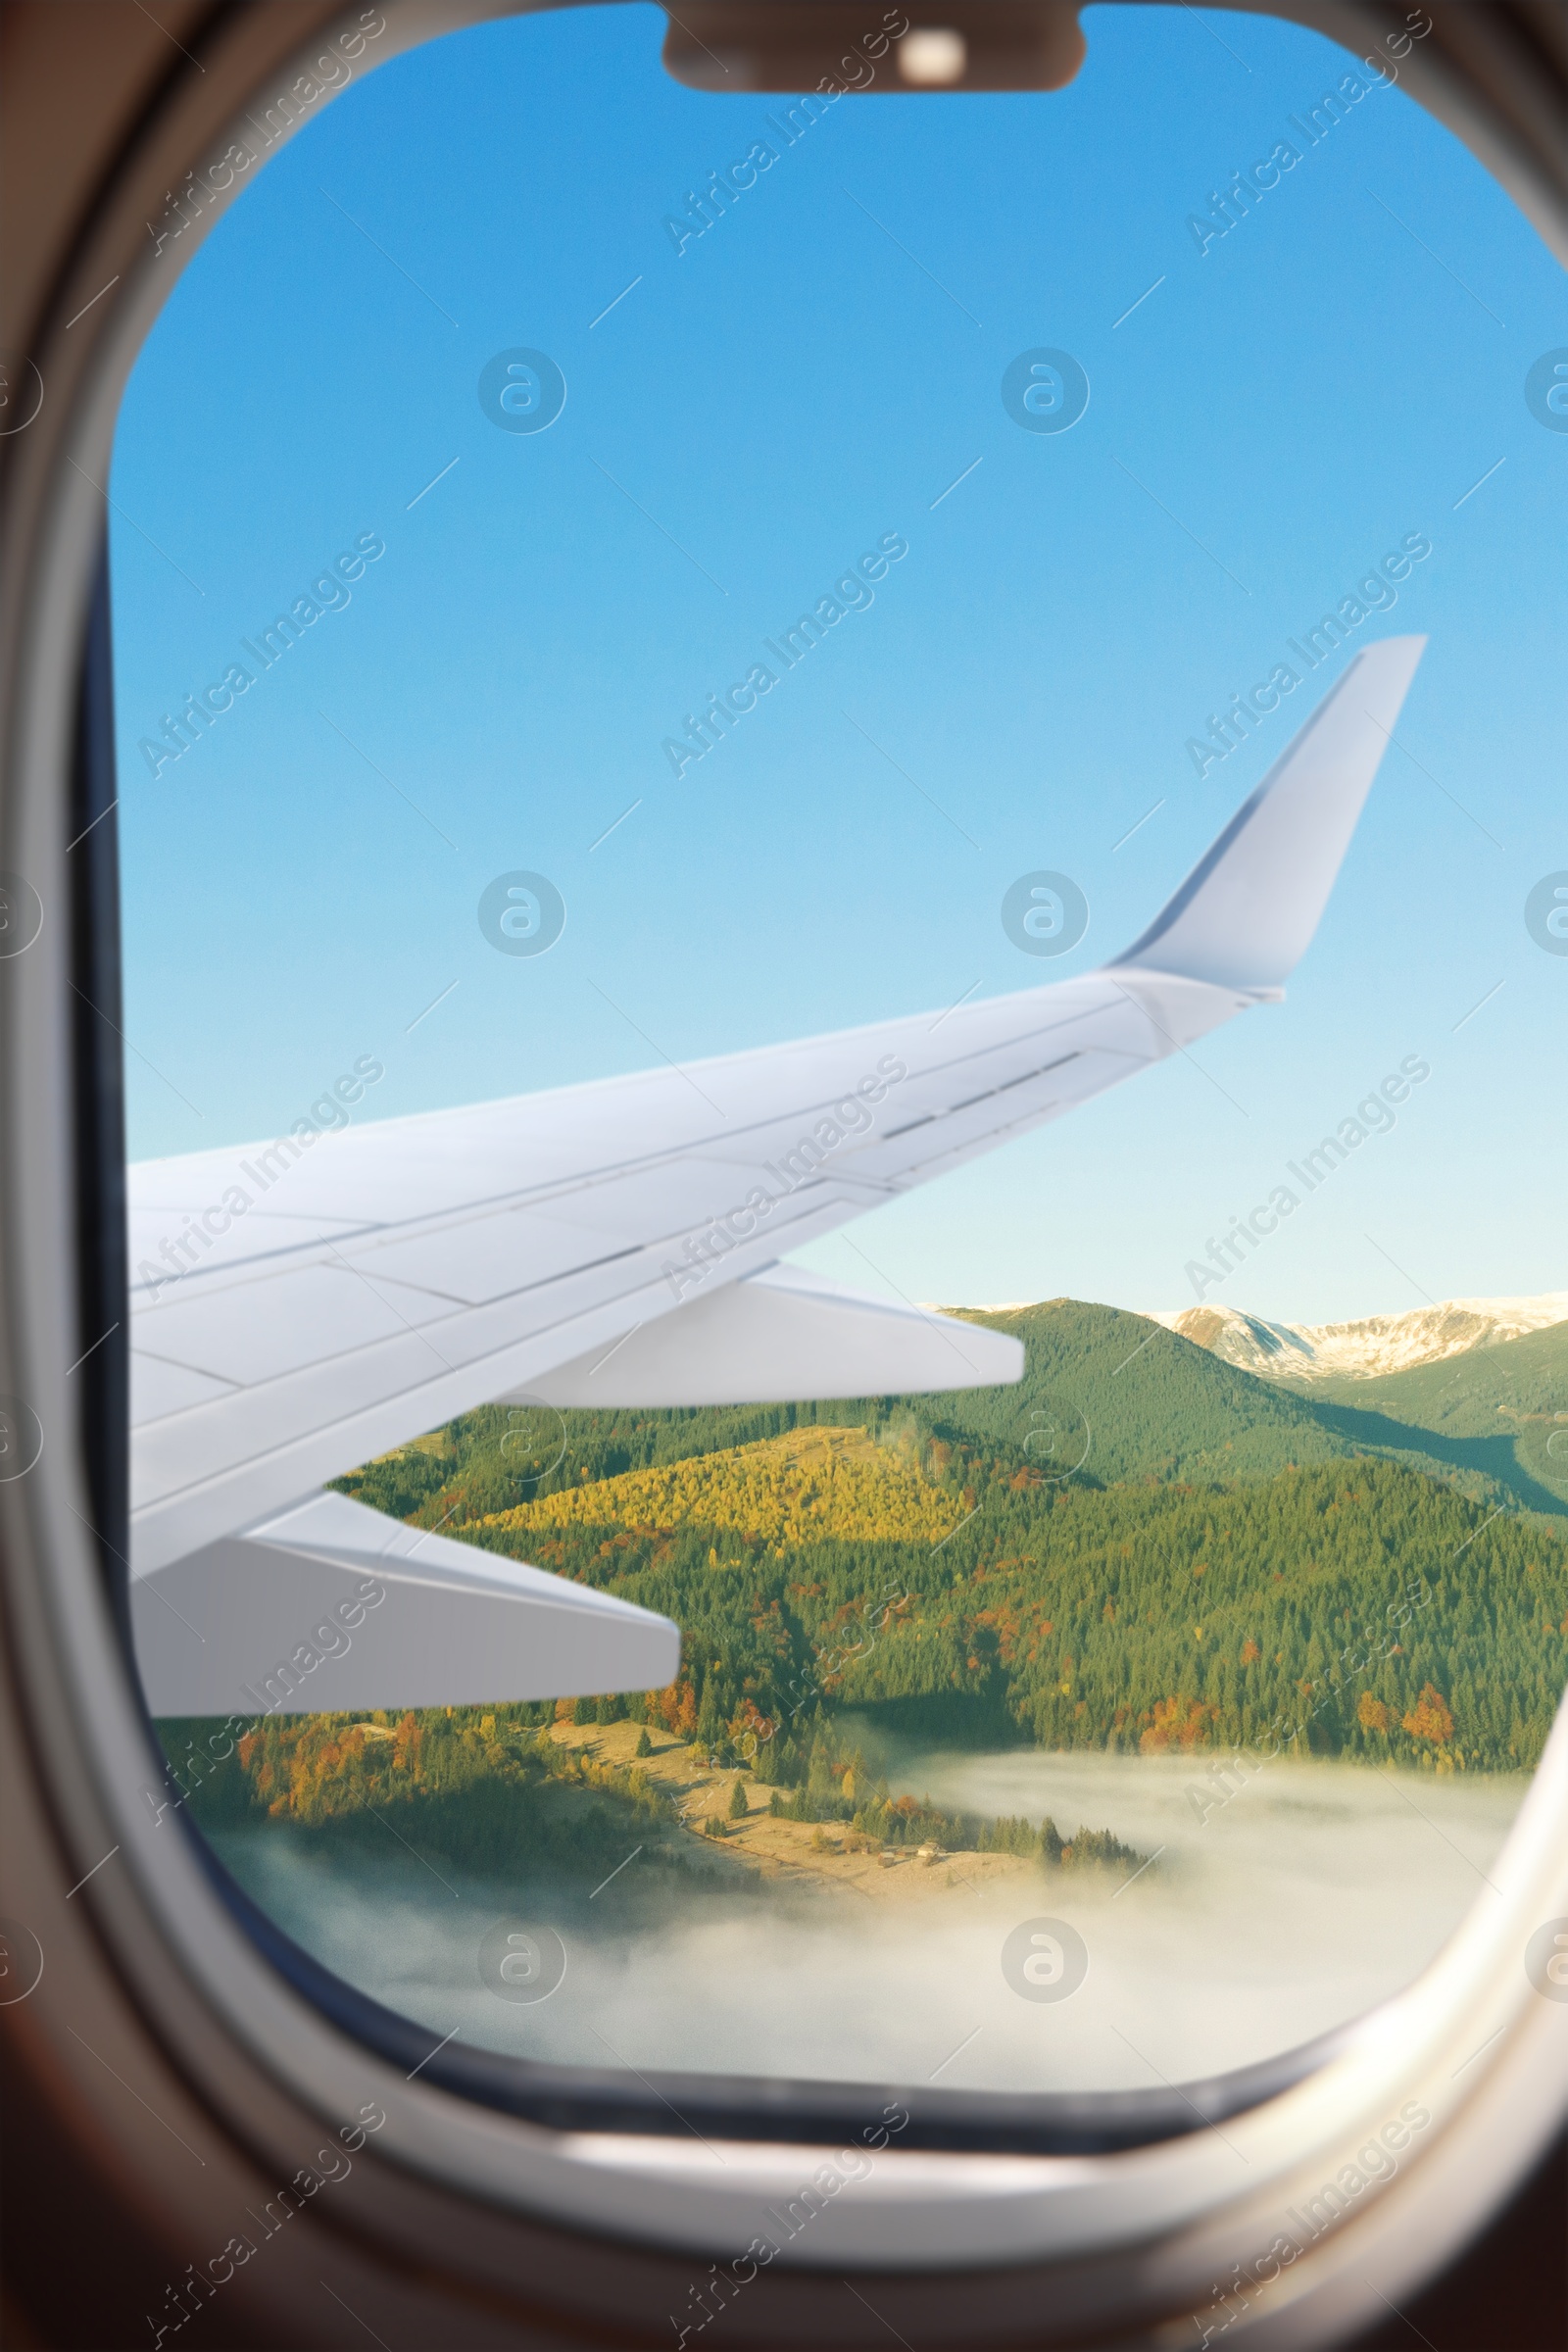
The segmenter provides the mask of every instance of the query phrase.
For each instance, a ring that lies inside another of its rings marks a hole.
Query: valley
[[[298,1943],[403,2013],[515,2054],[576,2064],[627,2063],[1003,2086],[1179,2080],[1325,2031],[1410,1981],[1458,1922],[1528,1786],[1568,1677],[1568,1468],[1554,1455],[1568,1328],[1550,1323],[1367,1377],[1267,1380],[1162,1323],[1076,1300],[973,1313],[1025,1340],[1026,1375],[1017,1388],[763,1406],[561,1413],[529,1404],[468,1413],[338,1483],[386,1512],[645,1603],[682,1626],[681,1672],[666,1690],[532,1702],[260,1719],[219,1768],[191,1771],[205,1726],[161,1724],[172,1779],[223,1863]],[[1008,1989],[996,1957],[1021,1919],[1066,1917],[1094,1956],[1066,2033]],[[475,1952],[507,1916],[549,1924],[572,1956],[564,1988],[536,2009],[497,2001],[475,1974]]]

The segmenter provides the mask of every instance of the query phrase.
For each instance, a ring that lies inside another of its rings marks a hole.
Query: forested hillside
[[[1561,1535],[1408,1465],[1348,1450],[1326,1459],[1330,1434],[1306,1407],[1156,1330],[1150,1399],[1122,1409],[1108,1347],[1151,1327],[1098,1310],[1035,1309],[1023,1391],[867,1401],[859,1424],[820,1422],[829,1406],[564,1417],[562,1460],[531,1481],[507,1470],[505,1414],[477,1415],[349,1484],[384,1508],[394,1495],[421,1521],[630,1596],[679,1621],[686,1640],[681,1683],[647,1702],[653,1720],[756,1756],[759,1776],[794,1786],[819,1710],[873,1709],[890,1727],[933,1738],[1164,1751],[1283,1740],[1298,1752],[1358,1755],[1450,1769],[1528,1767],[1538,1756],[1568,1671],[1568,1576]],[[1044,1421],[1082,1446],[1073,1399],[1124,1421],[1066,1477],[1044,1469],[1027,1440]],[[1242,1451],[1252,1476],[1103,1478],[1111,1459],[1147,1459],[1157,1436],[1174,1458]],[[1253,1416],[1223,1442],[1220,1402],[1234,1388]],[[1266,1474],[1269,1448],[1320,1455]]]
[[[1323,1381],[1307,1392],[1255,1377],[1177,1334],[1116,1310],[1064,1300],[971,1319],[1023,1338],[1028,1351],[1026,1379],[1016,1390],[962,1393],[939,1401],[954,1425],[1004,1441],[1014,1427],[1024,1435],[1041,1406],[1062,1403],[1087,1421],[1091,1442],[1086,1467],[1105,1483],[1143,1475],[1231,1480],[1368,1450],[1446,1480],[1474,1498],[1568,1517],[1568,1324],[1381,1379]],[[1560,1429],[1557,1453],[1546,1451]]]
[[[1028,1737],[1042,1745],[1161,1750],[1283,1740],[1302,1751],[1494,1769],[1534,1764],[1568,1671],[1568,1575],[1561,1542],[1503,1515],[1491,1519],[1436,1482],[1379,1460],[1320,1467],[1234,1487],[1045,1485],[1004,1463],[956,1456],[930,1462],[937,1493],[954,1491],[969,1514],[944,1542],[896,1542],[850,1530],[780,1548],[767,1527],[650,1521],[635,1483],[616,1480],[573,1497],[571,1522],[549,1500],[468,1529],[469,1537],[640,1600],[683,1625],[686,1666],[680,1687],[650,1703],[673,1729],[684,1717],[710,1738],[788,1730],[822,1706],[880,1709],[899,1729],[970,1740]]]
[[[735,1820],[752,1816],[742,1777],[729,1782],[730,1813],[706,1822],[706,1847],[694,1845],[676,1783],[635,1759],[654,1753],[645,1729],[630,1764],[558,1738],[558,1721],[622,1723],[631,1712],[657,1721],[659,1710],[619,1698],[416,1710],[265,1719],[248,1730],[218,1759],[202,1722],[167,1719],[160,1728],[174,1788],[165,1802],[188,1804],[205,1831],[219,1834],[267,1818],[334,1844],[347,1835],[386,1860],[388,1833],[418,1859],[434,1849],[450,1864],[489,1871],[501,1866],[583,1886],[626,1862],[628,1839],[683,1892],[755,1890],[760,1882],[748,1853],[719,1858]],[[843,1825],[854,1846],[1007,1854],[1055,1870],[1110,1869],[1123,1877],[1153,1859],[1105,1831],[1081,1826],[1064,1838],[1052,1819],[985,1821],[892,1792],[856,1744],[819,1709],[811,1725],[766,1747],[772,1777],[771,1816],[796,1823]],[[734,1760],[733,1744],[720,1734],[710,1744]]]
[[[1061,1300],[968,1319],[1019,1336],[1027,1347],[1025,1379],[1013,1387],[924,1396],[714,1408],[554,1413],[483,1408],[338,1483],[392,1515],[456,1526],[528,1500],[630,1471],[680,1462],[814,1426],[886,1429],[894,1424],[1053,1476],[1071,1466],[1080,1479],[1101,1486],[1146,1477],[1229,1483],[1366,1452],[1380,1453],[1450,1482],[1474,1500],[1568,1511],[1544,1485],[1520,1484],[1508,1441],[1474,1454],[1467,1426],[1459,1443],[1446,1427],[1421,1426],[1418,1396],[1409,1408],[1392,1395],[1398,1382],[1353,1384],[1357,1409],[1278,1388],[1140,1316],[1077,1301]],[[1548,1367],[1518,1386],[1517,1401],[1540,1413],[1553,1389]],[[1568,1348],[1561,1333],[1545,1332],[1476,1355],[1501,1359],[1549,1342]],[[1551,1432],[1541,1423],[1542,1456]]]
[[[760,1442],[564,1490],[478,1522],[481,1529],[536,1537],[539,1531],[600,1530],[607,1524],[648,1533],[695,1528],[720,1541],[733,1535],[781,1558],[827,1537],[929,1546],[953,1533],[967,1508],[951,1480],[937,1483],[921,1475],[914,1433],[885,1432],[881,1443],[865,1429],[809,1426]]]
[[[458,1864],[606,1871],[625,1856],[627,1835],[641,1838],[668,1863],[678,1860],[658,1836],[669,1813],[639,1772],[615,1769],[552,1744],[547,1732],[555,1704],[435,1709],[351,1716],[342,1713],[260,1719],[216,1762],[202,1723],[169,1719],[159,1727],[176,1788],[206,1830],[220,1832],[260,1816],[290,1821],[310,1832],[354,1825],[373,1850],[413,1838]]]
[[[1323,1423],[1352,1442],[1397,1445],[1409,1429],[1408,1442],[1455,1467],[1485,1475],[1528,1506],[1568,1515],[1568,1323],[1375,1379],[1325,1381],[1317,1392]]]
[[[1018,1337],[1026,1347],[1026,1376],[1016,1387],[964,1391],[923,1400],[934,1417],[988,1444],[1028,1449],[1037,1466],[1050,1467],[1040,1442],[1029,1447],[1030,1435],[1054,1413],[1067,1425],[1081,1422],[1089,1446],[1083,1468],[1102,1485],[1137,1477],[1231,1479],[1272,1474],[1288,1466],[1328,1460],[1345,1451],[1344,1442],[1323,1427],[1306,1399],[1238,1369],[1212,1353],[1144,1318],[1108,1307],[1062,1299],[997,1313],[967,1313],[964,1319]]]

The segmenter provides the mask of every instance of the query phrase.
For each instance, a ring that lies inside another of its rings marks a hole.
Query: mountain
[[[1273,1322],[1225,1307],[1203,1306],[1152,1314],[1148,1317],[1242,1369],[1262,1378],[1315,1385],[1330,1381],[1377,1379],[1568,1323],[1568,1291],[1528,1298],[1455,1299],[1404,1313],[1317,1326]]]
[[[1482,1472],[1513,1500],[1558,1515],[1568,1511],[1568,1322],[1561,1323],[1378,1378],[1328,1380],[1313,1393],[1320,1419],[1351,1444],[1399,1450],[1410,1445],[1459,1469]]]
[[[1466,1351],[1454,1360],[1441,1359],[1378,1377],[1327,1380],[1321,1392],[1332,1400],[1359,1405],[1454,1436],[1472,1436],[1494,1432],[1499,1417],[1520,1430],[1534,1427],[1544,1432],[1553,1459],[1561,1460],[1568,1471],[1568,1325],[1567,1321]]]
[[[1378,1379],[1324,1378],[1309,1384],[1261,1378],[1154,1319],[1065,1298],[1015,1308],[951,1310],[955,1316],[1018,1336],[1027,1350],[1023,1381],[1009,1388],[751,1406],[567,1412],[550,1440],[551,1467],[519,1481],[514,1413],[487,1407],[350,1476],[343,1488],[390,1514],[457,1529],[566,1489],[713,1456],[823,1426],[876,1431],[881,1444],[946,1442],[1048,1479],[1108,1486],[1145,1480],[1231,1484],[1374,1452],[1456,1487],[1474,1502],[1568,1514],[1568,1441],[1550,1415],[1568,1407],[1568,1322]]]
[[[945,1428],[1014,1449],[1049,1477],[1076,1469],[1102,1485],[1146,1477],[1220,1480],[1260,1476],[1344,1455],[1345,1442],[1322,1424],[1310,1401],[1227,1362],[1209,1349],[1142,1316],[1078,1300],[1060,1298],[1013,1308],[949,1310],[958,1317],[1017,1337],[1026,1347],[1025,1376],[1015,1388],[951,1392],[921,1399],[922,1414]]]
[[[1290,1326],[1208,1306],[1148,1317],[1260,1386],[1300,1400],[1334,1450],[1373,1450],[1453,1480],[1477,1495],[1476,1478],[1488,1482],[1497,1500],[1559,1517],[1568,1512],[1568,1293],[1522,1299],[1455,1300],[1404,1315],[1328,1326]]]
[[[1180,1752],[1258,1740],[1288,1722],[1297,1747],[1439,1770],[1529,1768],[1541,1752],[1568,1667],[1568,1465],[1548,1448],[1568,1431],[1567,1319],[1372,1378],[1322,1377],[1309,1387],[1257,1377],[1161,1322],[1079,1300],[956,1314],[1017,1336],[1026,1344],[1024,1380],[1010,1388],[789,1404],[564,1413],[534,1454],[518,1448],[519,1415],[488,1406],[340,1482],[371,1504],[661,1609],[684,1628],[680,1682],[640,1704],[649,1722],[751,1763],[800,1820],[830,1818],[817,1767],[852,1768],[855,1719],[924,1739]]]
[[[1473,1500],[1562,1516],[1568,1512],[1568,1420],[1558,1427],[1551,1415],[1568,1407],[1568,1321],[1376,1379],[1326,1375],[1309,1383],[1262,1378],[1153,1318],[1063,1298],[1022,1308],[949,1310],[1017,1336],[1027,1345],[1025,1377],[1017,1389],[960,1392],[921,1402],[948,1429],[1017,1446],[1043,1471],[1064,1468],[1088,1439],[1080,1475],[1105,1485],[1148,1477],[1230,1482],[1371,1451],[1455,1486]],[[1063,1441],[1077,1433],[1059,1463],[1047,1459],[1031,1433],[1059,1406]]]

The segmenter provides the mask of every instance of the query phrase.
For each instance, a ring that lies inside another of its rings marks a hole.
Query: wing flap
[[[619,1344],[563,1365],[518,1396],[564,1407],[695,1406],[937,1391],[1012,1383],[1022,1378],[1025,1351],[1017,1340],[942,1315],[862,1295],[793,1268],[777,1266],[714,1289],[680,1311],[639,1326]]]
[[[130,1588],[132,1635],[148,1708],[154,1716],[229,1716],[253,1722],[270,1714],[464,1705],[665,1688],[679,1672],[680,1635],[672,1621],[620,1599],[473,1546],[404,1526],[342,1495],[327,1494],[242,1534],[220,1539],[151,1574],[133,1577]]]

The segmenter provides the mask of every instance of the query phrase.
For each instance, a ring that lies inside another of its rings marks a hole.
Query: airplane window
[[[450,2044],[656,2084],[664,2073],[962,2093],[1165,2090],[1298,2049],[1410,1983],[1477,1902],[1546,1738],[1568,1660],[1568,1297],[1559,1255],[1563,1099],[1544,1081],[1568,954],[1568,887],[1551,759],[1561,600],[1550,491],[1567,416],[1548,255],[1481,167],[1399,87],[1423,11],[1364,58],[1264,18],[1090,7],[1083,68],[1061,90],[954,94],[952,46],[872,4],[835,78],[803,94],[674,79],[654,7],[585,7],[462,30],[371,72],[379,17],[327,52],[298,124],[257,117],[223,169],[253,175],[177,281],[125,394],[110,486],[133,1305],[132,1625],[169,1769],[154,1817],[193,1823],[230,1878],[304,1954],[428,2034],[433,2080]],[[154,234],[186,234],[201,199],[188,188]]]

